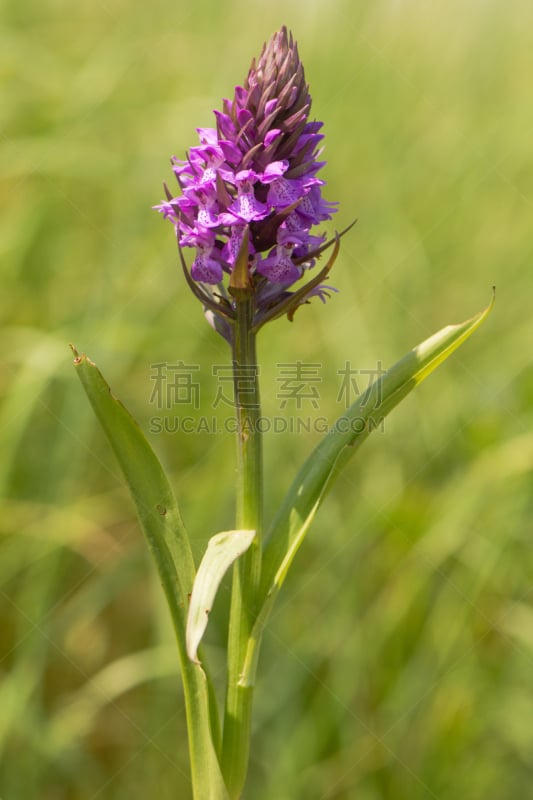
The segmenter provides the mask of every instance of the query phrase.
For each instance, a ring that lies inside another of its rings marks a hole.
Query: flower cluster
[[[228,297],[223,285],[224,275],[231,276],[244,249],[249,284],[253,289],[258,307],[271,307],[287,295],[287,290],[312,266],[324,248],[325,236],[310,233],[313,226],[332,217],[336,204],[325,201],[321,193],[324,182],[316,175],[325,162],[319,161],[322,122],[309,120],[311,101],[296,43],[284,27],[265,44],[257,62],[253,62],[244,85],[236,87],[233,100],[223,100],[223,111],[215,111],[216,128],[198,128],[200,144],[188,152],[186,160],[172,159],[173,169],[182,193],[175,198],[165,185],[168,200],[155,207],[175,225],[180,248],[193,247],[196,253],[190,270],[191,284],[202,284],[200,295],[207,306],[220,305],[220,298]],[[324,298],[325,290],[314,282],[308,291]],[[216,294],[209,287],[213,285],[219,286]]]

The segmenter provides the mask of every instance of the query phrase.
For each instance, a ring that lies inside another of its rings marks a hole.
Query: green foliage
[[[482,332],[386,421],[332,488],[292,569],[268,627],[261,660],[252,766],[246,796],[255,800],[422,800],[430,797],[509,800],[525,795],[533,777],[531,717],[532,605],[531,503],[533,376],[531,368],[531,278],[533,174],[530,143],[533,9],[528,3],[337,2],[331,5],[271,3],[261,9],[261,24],[243,1],[192,4],[110,2],[83,6],[48,0],[40,4],[4,2],[3,46],[2,213],[0,217],[2,342],[0,482],[3,500],[0,572],[2,583],[0,719],[0,796],[20,800],[135,800],[157,794],[158,800],[190,797],[184,716],[172,632],[122,477],[72,373],[67,343],[76,340],[113,378],[113,386],[142,424],[178,490],[196,557],[205,550],[209,530],[232,527],[233,442],[222,426],[217,435],[164,432],[154,419],[169,413],[151,402],[153,363],[201,364],[198,415],[224,420],[231,411],[223,402],[212,408],[219,385],[211,367],[227,362],[226,346],[209,330],[180,276],[173,237],[149,206],[160,199],[160,180],[171,177],[167,157],[194,143],[194,127],[211,124],[210,110],[243,78],[251,53],[283,22],[298,38],[318,117],[325,120],[328,198],[341,200],[340,228],[357,215],[358,226],[345,238],[330,281],[342,291],[326,306],[312,305],[262,331],[259,343],[265,416],[337,418],[340,375],[346,361],[360,369],[391,365],[407,348],[450,320],[469,314],[496,283],[499,306]],[[265,434],[268,508],[274,508],[320,436],[311,433]],[[319,405],[279,408],[279,363],[320,363]],[[223,685],[224,583],[205,638],[216,685]]]
[[[157,457],[133,418],[125,408],[112,394],[110,388],[96,366],[84,355],[79,355],[73,347],[74,363],[82,385],[97,417],[113,449],[130,491],[169,606],[178,646],[187,713],[190,745],[191,773],[195,796],[211,800],[228,800],[219,766],[214,743],[219,738],[217,729],[213,737],[212,721],[218,730],[218,718],[210,704],[210,694],[205,673],[187,654],[191,651],[186,646],[188,595],[195,592],[195,569],[188,535],[184,527],[175,497]],[[194,646],[195,658],[199,639]]]
[[[249,681],[254,681],[259,644],[266,622],[278,593],[286,578],[289,569],[329,488],[347,462],[372,433],[382,424],[389,413],[418,385],[454,352],[484,321],[493,308],[494,299],[483,312],[462,323],[447,326],[419,344],[371,384],[368,388],[333,425],[313,451],[299,471],[274,518],[264,556],[259,614],[250,639],[250,655],[241,680],[244,686]]]

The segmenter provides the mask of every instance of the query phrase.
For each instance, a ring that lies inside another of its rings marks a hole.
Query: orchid
[[[446,327],[417,346],[384,373],[338,418],[300,469],[279,508],[268,521],[265,517],[259,376],[256,348],[257,333],[268,323],[285,315],[292,320],[297,309],[316,297],[324,303],[337,290],[326,281],[340,250],[340,240],[351,226],[329,238],[314,227],[331,219],[338,206],[321,195],[325,182],[317,176],[325,164],[321,159],[322,123],[310,118],[311,100],[296,42],[284,27],[265,44],[257,61],[253,61],[246,79],[215,113],[215,128],[197,128],[199,141],[183,159],[171,159],[179,190],[175,195],[165,186],[166,198],[156,207],[174,226],[184,278],[214,327],[230,344],[235,395],[237,466],[235,529],[212,535],[200,564],[195,564],[189,538],[169,480],[156,455],[131,416],[113,396],[100,372],[86,356],[73,350],[79,377],[118,459],[135,502],[146,539],[158,569],[175,630],[186,703],[193,797],[197,800],[238,800],[244,791],[250,748],[254,689],[262,637],[278,593],[331,483],[344,465],[382,419],[481,325],[493,305],[465,322]],[[224,704],[221,724],[213,683],[200,647],[220,582],[231,566],[233,573]],[[324,266],[317,266],[325,251],[332,250]]]

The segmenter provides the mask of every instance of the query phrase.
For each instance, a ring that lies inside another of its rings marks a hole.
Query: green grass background
[[[304,407],[305,414],[336,417],[339,368],[389,365],[434,330],[472,315],[486,304],[496,283],[497,306],[482,330],[387,420],[347,469],[326,502],[294,566],[268,630],[261,662],[247,800],[507,800],[533,797],[532,348],[533,157],[533,4],[518,0],[383,0],[182,2],[105,0],[82,4],[60,0],[2,0],[1,7],[0,250],[1,256],[0,561],[0,797],[4,800],[187,800],[190,796],[183,705],[169,621],[126,489],[70,364],[69,340],[99,363],[113,388],[148,431],[153,414],[151,365],[162,361],[201,364],[201,409],[209,415],[216,386],[211,365],[227,362],[226,347],[208,327],[180,274],[171,227],[149,209],[162,197],[161,182],[172,178],[167,158],[196,143],[195,127],[212,125],[212,112],[242,79],[264,39],[285,22],[298,39],[318,118],[325,120],[327,197],[341,202],[335,226],[360,220],[345,240],[331,280],[341,291],[323,308],[318,302],[262,332],[260,343],[265,414],[279,414],[278,363],[321,363],[320,408]],[[150,438],[172,476],[198,556],[210,535],[233,524],[234,447],[230,435],[159,435]],[[265,437],[269,514],[318,436],[289,434]],[[221,687],[227,598],[225,586],[212,617],[206,648]]]

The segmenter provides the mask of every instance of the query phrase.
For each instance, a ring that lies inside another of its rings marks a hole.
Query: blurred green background
[[[173,800],[190,797],[182,697],[168,616],[126,489],[72,369],[68,341],[90,354],[146,431],[154,415],[152,365],[165,362],[200,364],[201,414],[209,414],[216,385],[211,366],[227,362],[226,345],[210,330],[180,275],[171,227],[149,208],[162,197],[161,182],[172,178],[168,159],[196,143],[195,127],[213,125],[211,110],[241,82],[263,41],[284,22],[296,33],[314,100],[314,114],[325,121],[327,197],[342,203],[330,232],[358,217],[357,227],[345,238],[331,281],[341,291],[324,307],[317,302],[264,330],[260,341],[265,414],[279,414],[279,363],[320,363],[320,409],[304,404],[301,414],[335,419],[340,368],[389,365],[437,328],[469,317],[488,303],[492,284],[497,286],[497,308],[477,335],[396,411],[366,445],[330,494],[297,560],[269,627],[261,662],[247,800],[507,800],[533,797],[533,562],[531,533],[533,444],[532,296],[533,206],[533,6],[530,2],[389,0],[176,2],[109,0],[82,5],[62,0],[3,0],[1,41],[0,236],[2,291],[0,454],[1,513],[0,794],[3,800]],[[210,535],[232,525],[234,450],[230,435],[159,433],[150,439],[172,476],[198,556]],[[289,434],[265,437],[268,509],[272,509],[318,436]],[[207,652],[222,686],[227,586],[213,611]]]

